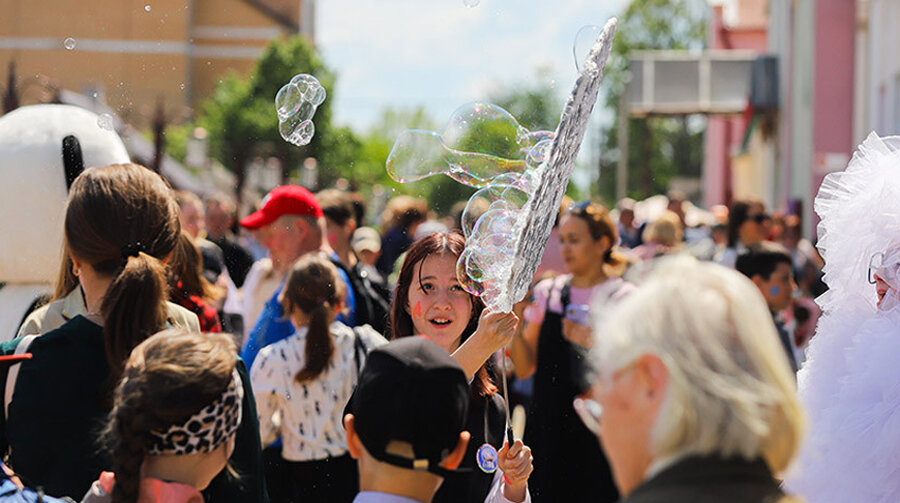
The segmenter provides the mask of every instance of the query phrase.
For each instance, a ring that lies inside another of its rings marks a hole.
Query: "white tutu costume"
[[[809,416],[809,431],[799,456],[786,477],[786,489],[812,503],[900,503],[900,303],[897,299],[900,285],[896,270],[885,279],[892,289],[878,308],[875,285],[869,283],[869,265],[873,255],[897,250],[900,245],[900,137],[881,138],[872,133],[859,147],[845,171],[827,175],[815,200],[815,210],[820,217],[818,247],[825,260],[824,279],[830,290],[816,300],[824,311],[808,350],[806,363],[798,375],[799,393]]]

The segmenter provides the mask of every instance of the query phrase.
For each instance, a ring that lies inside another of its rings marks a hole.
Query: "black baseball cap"
[[[457,446],[460,433],[465,430],[469,395],[469,386],[464,372],[457,362],[442,348],[424,337],[413,336],[399,339],[371,351],[360,374],[358,383],[344,412],[353,414],[355,429],[367,451],[379,461],[403,468],[428,471],[445,477],[451,472],[468,470],[449,470],[438,465]],[[414,459],[388,453],[384,450],[390,441],[408,442],[413,447]]]

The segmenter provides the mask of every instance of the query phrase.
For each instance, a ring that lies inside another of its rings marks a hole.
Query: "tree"
[[[282,164],[282,178],[286,181],[307,156],[318,159],[320,183],[327,184],[340,177],[356,156],[360,143],[351,130],[335,128],[331,123],[331,104],[334,99],[335,77],[303,36],[291,38],[274,40],[266,49],[246,79],[232,73],[225,77],[216,88],[212,98],[204,104],[198,123],[208,129],[210,154],[236,174],[238,181],[237,193],[241,194],[246,176],[246,165],[255,156],[276,156]],[[313,120],[316,131],[310,144],[300,147],[290,144],[281,138],[278,128],[278,119],[274,106],[274,98],[279,89],[300,72],[315,76],[326,90],[327,98],[316,110]]]
[[[626,82],[629,53],[639,50],[687,50],[704,48],[706,38],[706,2],[699,0],[633,0],[620,18],[604,83],[607,93],[606,106],[618,115],[621,93]],[[702,121],[695,121],[685,117],[649,117],[628,119],[629,150],[628,155],[629,195],[636,198],[644,198],[667,190],[672,177],[680,175],[699,176],[701,171],[703,143]],[[600,187],[603,198],[608,201],[614,200],[615,175],[618,156],[618,126],[614,123],[601,134]]]

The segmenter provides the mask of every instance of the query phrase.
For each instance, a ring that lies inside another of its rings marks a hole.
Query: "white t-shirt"
[[[367,351],[388,342],[367,324],[354,330],[337,321],[330,328],[335,350],[331,361],[325,371],[314,379],[300,384],[293,377],[305,366],[305,347],[308,328],[300,327],[290,337],[265,347],[258,353],[251,370],[251,381],[256,399],[261,439],[264,447],[272,443],[280,435],[283,440],[282,456],[289,461],[305,461],[318,460],[342,455],[347,451],[345,431],[342,425],[343,410],[357,382],[358,377],[354,352],[354,340],[357,333]],[[360,367],[365,362],[365,355],[360,353]]]

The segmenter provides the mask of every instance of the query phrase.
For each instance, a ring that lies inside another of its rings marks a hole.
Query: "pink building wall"
[[[729,204],[732,198],[731,187],[731,157],[740,147],[745,131],[745,120],[740,116],[710,116],[708,120],[705,141],[704,169],[703,173],[704,205],[708,207],[717,204]],[[710,49],[751,49],[765,54],[767,47],[767,27],[761,20],[761,13],[765,13],[766,0],[744,0],[740,5],[738,24],[734,26],[726,26],[723,17],[722,6],[712,7],[708,36]],[[742,24],[741,19],[748,21]]]
[[[813,141],[814,161],[823,158],[828,154],[850,154],[855,146],[853,141],[855,31],[856,3],[844,0],[817,0],[815,40],[816,54],[813,115]],[[814,197],[825,173],[819,169],[817,161],[812,168],[812,179],[811,196]]]

